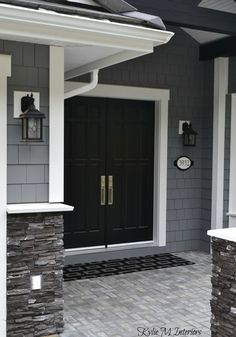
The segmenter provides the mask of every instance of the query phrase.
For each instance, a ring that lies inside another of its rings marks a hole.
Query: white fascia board
[[[87,44],[111,47],[129,50],[136,50],[150,53],[150,48],[158,44],[163,44],[168,42],[175,33],[145,27],[122,23],[112,22],[108,20],[102,20],[87,18],[88,17],[66,15],[49,11],[42,11],[17,7],[6,5],[0,5],[0,37],[18,41],[25,41],[42,43],[52,45],[68,46],[82,44]]]
[[[10,214],[23,214],[38,213],[42,213],[63,212],[70,212],[74,210],[74,207],[72,206],[60,203],[31,203],[27,204],[8,204],[7,207],[7,213]]]

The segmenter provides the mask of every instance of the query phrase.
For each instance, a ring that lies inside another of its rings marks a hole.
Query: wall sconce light
[[[21,108],[22,114],[19,116],[22,120],[22,140],[25,141],[42,141],[43,135],[43,119],[45,118],[45,114],[36,109],[34,102],[35,100],[33,96],[33,94],[29,95],[31,96],[28,95],[21,98]]]
[[[185,122],[182,127],[183,131],[183,142],[184,146],[196,146],[196,137],[198,134],[197,132],[193,130],[192,125],[191,123]]]

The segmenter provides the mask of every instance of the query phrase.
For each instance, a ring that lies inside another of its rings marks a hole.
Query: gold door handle
[[[106,204],[106,180],[105,176],[101,176],[100,189],[100,205],[103,206]]]
[[[113,205],[113,191],[114,193],[113,186],[113,176],[108,176],[108,205]]]

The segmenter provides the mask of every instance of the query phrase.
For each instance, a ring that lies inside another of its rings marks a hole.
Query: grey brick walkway
[[[127,337],[150,336],[177,336],[175,328],[201,330],[201,337],[210,337],[210,307],[209,302],[211,294],[210,276],[211,274],[210,255],[199,252],[177,253],[177,255],[195,262],[195,265],[143,272],[86,280],[65,283],[65,331],[60,337]]]

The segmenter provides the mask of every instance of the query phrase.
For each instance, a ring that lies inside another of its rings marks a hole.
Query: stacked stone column
[[[59,214],[28,214],[20,215],[8,216],[7,263],[8,272],[7,285],[7,337],[37,337],[54,335],[63,331],[63,267],[64,263],[63,234],[63,217]],[[42,288],[39,290],[31,290],[31,275],[42,275]]]
[[[214,237],[212,239],[213,264],[212,279],[212,299],[211,301],[212,317],[211,325],[212,337],[231,337],[236,336],[236,243]]]

